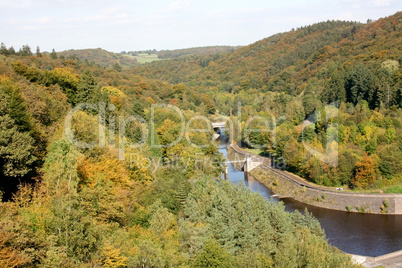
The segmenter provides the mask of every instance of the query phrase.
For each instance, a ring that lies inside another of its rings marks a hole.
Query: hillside
[[[151,50],[139,51],[130,51],[128,52],[122,51],[121,54],[127,57],[134,57],[140,63],[148,63],[161,60],[183,58],[187,57],[199,59],[202,65],[205,66],[213,59],[220,59],[222,54],[232,52],[240,48],[240,46],[207,46],[205,47],[198,47],[182,49],[170,50],[164,50],[158,51],[155,49]]]
[[[125,57],[99,49],[73,50],[57,54],[33,53],[27,44],[17,52],[3,44],[0,48],[0,211],[0,267],[289,267],[354,267],[349,256],[330,246],[317,220],[308,213],[286,212],[283,203],[269,202],[259,194],[221,179],[226,161],[219,152],[209,120],[228,115],[227,134],[232,140],[271,158],[273,166],[293,172],[317,184],[361,191],[402,192],[402,101],[401,34],[402,12],[365,25],[353,22],[329,21],[278,34],[229,53],[197,54],[197,48],[188,55],[129,68],[121,68],[137,63]],[[385,199],[381,211],[386,214],[390,200]],[[316,202],[325,200],[324,194]],[[367,211],[364,207],[355,210]]]
[[[367,24],[339,21],[329,21],[274,35],[216,59],[209,58],[206,65],[204,59],[189,57],[150,63],[128,71],[148,77],[174,83],[183,83],[211,97],[220,113],[239,121],[239,128],[251,128],[259,131],[250,133],[233,134],[234,141],[241,141],[245,146],[258,149],[260,153],[276,159],[277,165],[320,185],[359,189],[384,189],[388,192],[401,192],[402,166],[399,161],[402,157],[402,11],[390,16]],[[333,148],[333,162],[313,157],[310,148],[322,154]],[[331,119],[326,116],[331,109],[336,109],[337,116]],[[306,118],[314,122],[307,127],[303,123]]]
[[[263,196],[220,179],[224,161],[211,137],[214,131],[206,129],[205,118],[215,113],[215,104],[210,96],[184,84],[172,84],[131,74],[128,70],[101,67],[88,61],[43,55],[33,55],[25,46],[26,53],[10,53],[10,50],[0,52],[0,195],[0,267],[205,267],[206,259],[209,266],[230,267],[290,267],[310,264],[316,267],[354,267],[349,256],[329,245],[318,221],[309,214],[287,213],[282,203],[268,202]],[[187,124],[186,138],[178,139],[183,123]]]
[[[56,53],[60,56],[63,56],[67,58],[75,58],[81,61],[88,61],[94,64],[98,64],[103,67],[114,67],[118,68],[116,64],[122,67],[131,67],[139,64],[136,59],[131,57],[126,57],[118,53],[110,52],[100,48],[95,49],[91,49],[69,50]]]
[[[173,82],[185,82],[193,85],[214,86],[223,91],[236,92],[240,90],[257,89],[255,90],[286,92],[292,95],[300,94],[306,91],[307,84],[317,89],[316,94],[322,95],[329,93],[322,90],[330,79],[336,84],[334,73],[339,77],[343,77],[361,62],[378,78],[382,75],[377,73],[382,63],[388,60],[393,60],[401,62],[402,26],[402,11],[393,15],[368,24],[362,24],[354,22],[330,21],[319,23],[269,37],[212,61],[205,68],[199,60],[189,58],[176,61],[155,62],[135,70],[146,76]],[[397,104],[400,99],[393,99],[393,104]],[[392,96],[396,97],[397,93],[394,88]]]
[[[152,50],[140,51],[136,51],[122,52],[123,55],[127,54],[131,54],[134,56],[141,54],[156,55],[160,59],[172,59],[181,57],[185,56],[204,55],[224,53],[228,52],[232,52],[240,48],[242,46],[206,46],[204,47],[197,47],[181,49],[165,50],[161,50],[159,51],[154,49]]]
[[[198,47],[182,49],[172,50],[162,50],[157,52],[158,58],[163,59],[168,59],[177,58],[185,56],[206,55],[217,54],[221,53],[232,52],[240,48],[240,46],[207,46],[205,47]]]

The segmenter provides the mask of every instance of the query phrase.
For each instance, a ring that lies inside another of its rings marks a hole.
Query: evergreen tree
[[[374,109],[379,106],[379,91],[376,79],[371,70],[361,63],[358,63],[356,67],[352,69],[350,74],[348,78],[346,79],[345,84],[346,93],[347,101],[356,104],[362,100],[368,101],[370,108]]]
[[[57,59],[58,58],[57,53],[56,53],[54,48],[53,47],[51,54],[50,52],[50,57],[53,59]]]
[[[20,181],[15,178],[21,179],[33,169],[32,165],[36,159],[34,155],[34,147],[35,141],[28,132],[21,131],[13,118],[9,115],[10,109],[8,104],[11,98],[1,91],[0,92],[0,179],[0,191],[3,191],[6,195],[4,196],[8,199]]]
[[[9,53],[8,49],[7,48],[3,42],[2,42],[0,46],[0,54],[3,55],[8,55]]]
[[[8,50],[8,55],[15,55],[16,54],[15,50],[13,46],[10,46]]]
[[[133,101],[132,108],[132,114],[141,117],[139,118],[144,118],[145,120],[145,114],[143,104],[139,101]]]
[[[31,51],[31,47],[30,49],[29,45],[23,45],[21,49],[19,50],[18,54],[21,56],[30,56],[34,54]]]
[[[38,57],[42,57],[42,52],[41,54],[39,46],[37,46],[36,51],[36,56]]]
[[[99,97],[100,93],[97,87],[98,82],[89,69],[85,69],[81,77],[81,79],[78,85],[75,97],[75,102],[76,104],[81,103],[92,103],[96,101]]]

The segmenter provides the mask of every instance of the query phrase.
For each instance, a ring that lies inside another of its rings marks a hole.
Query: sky
[[[17,50],[23,45],[28,44],[34,52],[39,45],[41,51],[61,51],[70,49],[101,48],[114,52],[154,49],[160,50],[219,45],[247,45],[277,33],[323,21],[335,19],[365,22],[369,19],[376,20],[402,11],[402,0],[247,0],[144,0],[0,0],[0,41],[8,47],[12,45]]]

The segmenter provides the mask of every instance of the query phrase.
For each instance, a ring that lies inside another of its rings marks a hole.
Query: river
[[[236,184],[244,184],[253,191],[259,193],[269,201],[274,202],[283,201],[286,206],[286,210],[290,212],[296,210],[303,212],[307,208],[319,221],[326,234],[327,239],[330,244],[349,254],[375,257],[390,253],[395,251],[402,250],[402,215],[380,215],[353,213],[331,210],[310,206],[296,201],[292,199],[287,199],[279,200],[272,196],[271,191],[259,182],[250,176],[245,180],[244,173],[235,168],[232,164],[228,164],[228,177],[230,181]],[[221,146],[219,150],[227,160],[227,153],[226,146]]]

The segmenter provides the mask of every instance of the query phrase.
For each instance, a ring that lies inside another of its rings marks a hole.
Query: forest
[[[386,188],[390,191],[401,191],[402,167],[400,161],[402,154],[402,68],[402,12],[367,24],[351,22],[328,21],[275,35],[234,51],[218,52],[214,54],[191,54],[170,60],[124,66],[118,58],[108,58],[108,64],[57,52],[44,53],[37,47],[35,54],[27,44],[17,51],[2,43],[0,49],[0,188],[2,199],[0,206],[0,267],[354,267],[350,257],[328,244],[318,221],[308,213],[286,212],[282,203],[271,203],[245,188],[220,179],[224,161],[211,137],[215,133],[207,122],[225,116],[235,123],[233,127],[240,135],[229,134],[231,139],[285,164],[284,168],[318,184],[329,186],[342,186],[358,191]],[[319,161],[306,148],[322,152],[329,148],[337,148],[337,163]],[[258,131],[244,131],[247,127]]]
[[[272,36],[228,54],[220,55],[218,60],[209,59],[208,65],[195,56],[187,57],[178,61],[160,61],[134,68],[135,72],[146,77],[190,85],[211,96],[220,113],[231,117],[234,121],[250,128],[261,130],[238,136],[234,140],[241,141],[243,146],[260,149],[259,153],[274,159],[288,170],[320,185],[349,188],[359,190],[384,188],[386,192],[401,192],[402,166],[399,160],[402,156],[402,112],[402,53],[402,12],[365,24],[341,21],[329,21],[320,23]],[[322,153],[334,147],[338,153],[336,165],[321,162],[308,151],[308,147]],[[337,115],[330,114],[334,107]],[[260,117],[266,120],[253,119]]]

